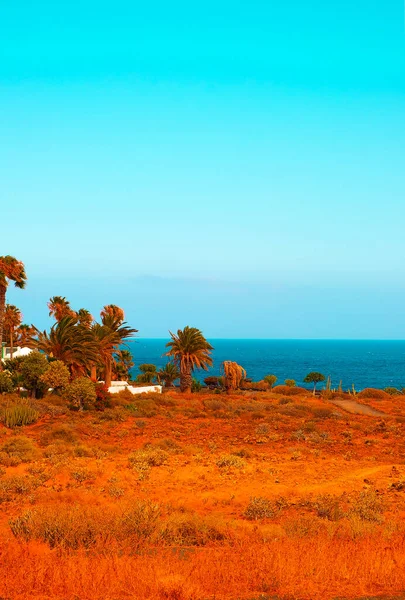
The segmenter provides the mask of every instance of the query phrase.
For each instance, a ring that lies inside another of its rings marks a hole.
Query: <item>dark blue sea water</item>
[[[338,387],[340,379],[345,390],[354,385],[357,390],[367,387],[383,388],[388,386],[405,387],[405,341],[288,340],[209,339],[215,349],[213,353],[214,365],[209,374],[218,375],[221,362],[225,360],[236,361],[246,369],[248,377],[256,381],[261,379],[267,374],[275,374],[278,378],[278,383],[283,383],[286,378],[295,379],[298,385],[302,385],[303,378],[310,371],[319,371],[326,376],[330,375],[332,379],[332,387]],[[144,363],[153,363],[159,367],[164,365],[167,360],[164,356],[167,339],[139,339],[129,344],[135,363],[133,375],[138,373],[137,365]],[[202,380],[208,374],[204,372],[196,373],[197,378]]]

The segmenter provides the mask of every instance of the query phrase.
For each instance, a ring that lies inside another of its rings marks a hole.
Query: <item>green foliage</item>
[[[88,409],[94,406],[97,400],[96,387],[94,383],[89,379],[85,377],[81,377],[76,379],[65,388],[64,396],[68,401],[73,409],[80,410]]]
[[[5,393],[10,393],[14,390],[14,386],[12,377],[10,373],[6,371],[0,371],[0,394]]]
[[[196,369],[202,369],[207,371],[208,367],[212,366],[213,362],[211,355],[213,348],[206,339],[200,330],[194,327],[187,326],[182,330],[178,329],[177,334],[170,332],[171,340],[165,345],[168,349],[166,356],[170,356],[180,370],[180,388],[182,392],[190,392],[192,384],[192,372]]]
[[[305,384],[306,383],[313,383],[314,385],[313,391],[315,395],[317,382],[318,383],[325,381],[325,376],[319,372],[309,372],[304,379]]]
[[[401,391],[394,387],[385,387],[383,391],[392,396],[397,395],[401,395]]]
[[[275,375],[271,374],[267,375],[266,375],[263,380],[267,383],[268,383],[270,389],[270,391],[277,381],[277,377]]]
[[[157,376],[157,369],[155,365],[151,364],[142,364],[138,366],[141,373],[137,376],[136,381],[139,383],[144,383],[149,384],[153,383]]]
[[[285,381],[285,385],[288,387],[296,387],[296,381],[293,379],[286,379]]]
[[[196,393],[200,392],[203,386],[202,385],[200,381],[194,378],[192,380],[191,391],[192,393]]]
[[[40,396],[46,391],[46,385],[42,382],[41,378],[48,368],[49,364],[45,356],[37,351],[33,351],[29,355],[25,356],[21,362],[21,380],[24,387],[31,392],[32,396]]]
[[[114,355],[114,370],[118,380],[123,380],[128,381],[130,377],[130,371],[134,366],[133,358],[131,352],[123,349],[118,352]]]
[[[9,428],[14,428],[20,426],[25,426],[36,422],[39,417],[39,412],[33,408],[27,400],[21,399],[16,403],[5,408],[3,420],[5,426]]]
[[[41,381],[57,393],[61,391],[66,388],[69,383],[70,377],[69,370],[63,362],[59,360],[54,361],[50,362],[47,370],[41,377]]]
[[[165,387],[169,387],[173,386],[174,382],[180,377],[180,372],[176,365],[172,362],[168,362],[158,373],[158,381],[164,383]]]

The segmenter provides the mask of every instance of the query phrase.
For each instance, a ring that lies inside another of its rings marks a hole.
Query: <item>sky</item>
[[[405,339],[405,31],[403,2],[363,0],[215,1],[205,3],[72,0],[65,2],[20,0],[0,4],[0,255],[12,254],[25,263],[29,282],[26,291],[10,289],[7,299],[21,308],[25,321],[44,328],[50,324],[46,303],[51,295],[66,296],[75,308],[87,307],[96,315],[104,304],[120,304],[141,337],[160,337],[187,324],[201,328],[208,337]]]

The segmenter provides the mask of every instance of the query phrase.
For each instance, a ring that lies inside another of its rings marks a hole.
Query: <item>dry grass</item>
[[[323,398],[299,391],[295,395],[252,391],[182,395],[172,392],[138,399],[123,397],[103,413],[44,412],[37,423],[27,426],[17,435],[2,427],[0,449],[0,598],[24,599],[137,600],[258,600],[275,597],[308,599],[357,598],[382,594],[398,594],[405,589],[405,559],[403,515],[405,511],[405,469],[403,465],[405,409],[396,398],[362,397],[361,402],[379,403],[388,414],[382,418],[344,414]]]

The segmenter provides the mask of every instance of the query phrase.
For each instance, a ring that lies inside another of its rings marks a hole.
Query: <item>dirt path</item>
[[[352,414],[361,414],[371,416],[380,417],[386,414],[373,408],[369,406],[361,404],[353,400],[341,399],[343,400],[330,400],[331,403],[345,411]]]

